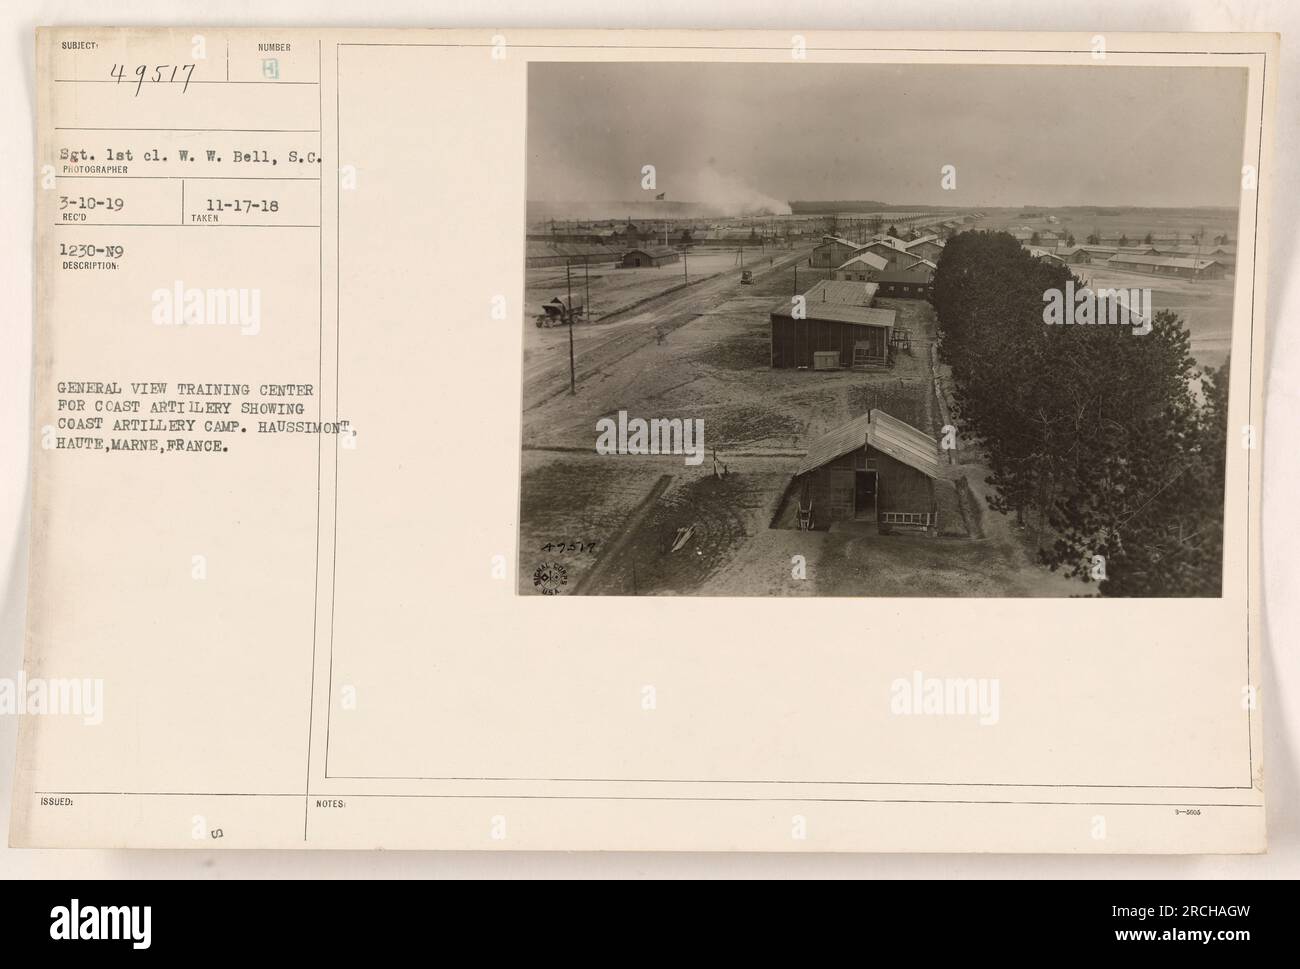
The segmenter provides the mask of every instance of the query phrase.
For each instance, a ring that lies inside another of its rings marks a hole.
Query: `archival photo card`
[[[1269,35],[126,28],[54,28],[38,31],[31,539],[24,675],[20,729],[10,837],[15,846],[684,851],[1260,852],[1265,848],[1259,547],[1272,106],[1278,39]]]

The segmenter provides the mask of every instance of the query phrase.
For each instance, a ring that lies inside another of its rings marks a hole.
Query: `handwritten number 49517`
[[[141,88],[146,81],[150,83],[183,83],[182,93],[186,92],[196,65],[192,63],[181,65],[138,65],[129,74],[126,64],[113,64],[110,74],[119,84],[134,79],[136,88],[133,96],[139,96]]]

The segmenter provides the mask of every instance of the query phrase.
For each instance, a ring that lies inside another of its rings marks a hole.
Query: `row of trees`
[[[1043,323],[1044,293],[1064,288],[1072,276],[1067,268],[1034,258],[1006,233],[966,232],[949,241],[935,275],[933,300],[939,318],[941,355],[951,366],[963,435],[978,439],[987,453],[996,509],[1035,523],[1042,562],[1088,581],[1097,578],[1103,595],[1128,596],[1219,595],[1221,570],[1228,367],[1201,372],[1189,353],[1189,335],[1178,315],[1161,310],[1144,336],[1120,325],[1047,326]]]

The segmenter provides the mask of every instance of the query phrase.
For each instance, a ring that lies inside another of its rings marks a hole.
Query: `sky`
[[[1244,69],[1094,66],[824,65],[792,61],[787,64],[531,63],[528,78],[528,200],[650,200],[641,186],[643,165],[655,165],[656,190],[677,201],[771,197],[777,200],[878,200],[886,203],[951,206],[1106,205],[1237,207],[1240,193],[1247,77]],[[941,189],[941,167],[956,166],[956,190]]]

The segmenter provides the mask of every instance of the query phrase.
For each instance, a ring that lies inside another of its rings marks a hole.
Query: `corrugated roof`
[[[1133,246],[1120,248],[1106,245],[1094,245],[1084,243],[1075,248],[1083,249],[1094,255],[1100,255],[1108,257],[1117,254],[1152,255],[1158,255],[1159,251],[1153,246]]]
[[[1043,259],[1055,259],[1061,262],[1061,255],[1045,248],[1033,246],[1027,246],[1026,251],[1036,258]]]
[[[914,427],[876,408],[870,411],[871,421],[868,430],[867,444],[934,478],[941,475],[937,441]]]
[[[868,445],[933,478],[941,476],[937,441],[910,425],[876,408],[840,426],[812,442],[807,453],[796,474],[800,475],[821,467],[837,458]]]
[[[908,267],[882,272],[877,278],[880,283],[929,283],[933,281],[930,271],[933,265],[927,266],[918,263]]]
[[[888,265],[888,261],[873,252],[868,251],[859,253],[839,266],[838,269],[844,269],[855,264],[863,264],[877,270],[884,270]]]
[[[886,263],[893,262],[910,267],[923,263],[931,268],[935,268],[936,264],[915,253],[910,252],[900,247],[890,246],[886,243],[878,241],[871,243],[869,248],[874,247],[882,247],[891,253],[890,257],[886,259]],[[911,260],[911,262],[904,262],[904,260]],[[868,254],[877,254],[873,251]],[[858,253],[857,257],[864,253]],[[881,258],[885,258],[882,254]]]
[[[805,306],[805,318],[809,319],[877,327],[893,327],[896,316],[895,310],[891,310],[832,302],[808,300]],[[785,300],[773,311],[772,315],[793,318],[793,308],[790,300]]]
[[[1235,247],[1231,247],[1219,245],[1208,245],[1198,247],[1194,245],[1171,245],[1163,244],[1155,248],[1162,254],[1181,255],[1207,257],[1221,255],[1231,256],[1235,254]]]
[[[1144,255],[1125,253],[1117,253],[1108,260],[1109,262],[1126,263],[1155,266],[1164,266],[1200,270],[1214,264],[1217,260]]]
[[[824,280],[818,282],[804,294],[808,302],[845,304],[869,307],[879,288],[875,283],[851,281]]]
[[[800,475],[823,466],[841,456],[864,446],[867,440],[867,432],[871,419],[871,412],[862,415],[818,438],[811,443],[808,452],[795,475]]]

